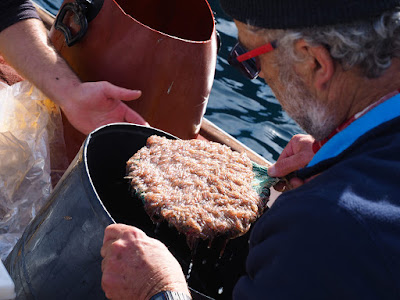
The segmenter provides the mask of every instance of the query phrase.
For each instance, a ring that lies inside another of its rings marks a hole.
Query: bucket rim
[[[164,136],[168,136],[175,139],[179,139],[179,138],[167,132],[153,127],[142,125],[130,123],[122,122],[116,122],[114,123],[110,123],[99,127],[92,131],[87,137],[84,142],[82,152],[82,159],[84,166],[83,170],[84,175],[89,183],[92,192],[93,192],[98,203],[101,207],[103,212],[104,212],[111,222],[115,224],[116,222],[101,199],[97,191],[92,178],[89,167],[88,160],[88,148],[92,139],[96,137],[101,132],[113,127],[132,128],[139,128],[142,130],[147,130],[155,134],[160,134]],[[93,197],[88,197],[91,199]]]
[[[134,21],[140,25],[144,26],[144,27],[153,32],[169,38],[189,43],[196,44],[206,44],[211,43],[216,32],[216,23],[213,11],[210,5],[207,0],[203,0],[210,14],[210,16],[212,24],[212,28],[211,33],[208,39],[203,40],[199,40],[187,39],[172,35],[162,31],[156,29],[138,20],[138,19],[127,13],[125,11],[121,6],[116,0],[112,0],[112,1],[119,9],[122,14],[127,17],[132,19]]]

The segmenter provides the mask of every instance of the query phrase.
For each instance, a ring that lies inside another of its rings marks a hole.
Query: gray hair
[[[363,75],[369,78],[378,78],[386,69],[390,67],[392,58],[396,57],[400,57],[400,7],[394,10],[386,12],[372,21],[358,21],[353,23],[332,25],[330,26],[306,28],[298,30],[261,30],[269,42],[270,41],[277,38],[278,42],[278,47],[283,50],[285,56],[289,55],[292,59],[297,60],[302,59],[294,53],[294,44],[296,40],[303,39],[312,46],[324,45],[330,52],[331,56],[341,64],[343,68],[348,70],[353,67],[359,67]],[[260,29],[256,29],[250,25],[250,30],[260,33]]]

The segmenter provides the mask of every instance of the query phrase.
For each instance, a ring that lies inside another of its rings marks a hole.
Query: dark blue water
[[[244,77],[227,63],[227,58],[230,50],[237,40],[237,32],[234,23],[222,11],[217,0],[209,0],[210,5],[215,13],[217,29],[221,36],[222,46],[217,59],[216,73],[214,82],[206,112],[206,118],[267,159],[272,162],[276,160],[291,136],[302,131],[282,110],[278,102],[267,85],[262,80],[258,79],[251,81]],[[34,0],[40,5],[56,16],[62,0]]]

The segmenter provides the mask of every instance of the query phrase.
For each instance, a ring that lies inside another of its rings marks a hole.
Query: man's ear
[[[317,90],[322,91],[326,89],[335,72],[335,67],[334,62],[328,50],[322,45],[318,46],[310,46],[306,41],[302,40],[297,41],[295,47],[296,51],[302,55],[305,58],[303,67],[308,71],[311,76],[312,83]]]

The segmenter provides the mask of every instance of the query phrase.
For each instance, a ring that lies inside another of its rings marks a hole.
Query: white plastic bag
[[[4,260],[22,234],[26,226],[35,216],[52,191],[50,151],[52,147],[65,147],[63,140],[60,109],[29,82],[24,81],[10,86],[3,87],[0,91],[0,257]]]

